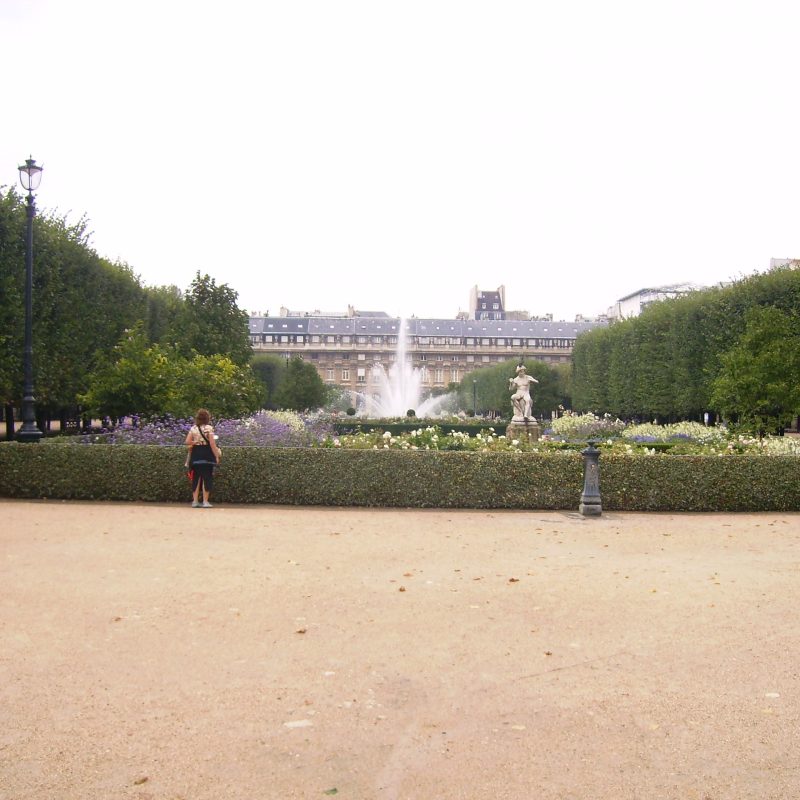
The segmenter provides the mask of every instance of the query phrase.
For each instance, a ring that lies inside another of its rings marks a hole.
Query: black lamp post
[[[473,417],[477,417],[476,387],[477,385],[477,380],[473,378]]]
[[[42,435],[36,424],[35,405],[33,382],[32,306],[33,280],[33,221],[35,214],[35,207],[33,193],[40,186],[42,167],[37,165],[34,159],[29,158],[24,165],[19,167],[21,185],[28,193],[27,204],[26,255],[24,357],[24,379],[22,413],[23,425],[16,435],[17,440],[23,442],[38,442]]]

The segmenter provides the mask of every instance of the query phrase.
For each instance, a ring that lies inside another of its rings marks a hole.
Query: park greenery
[[[743,278],[729,285],[696,292],[681,298],[651,304],[640,316],[585,333],[577,339],[573,354],[572,409],[631,419],[670,421],[703,419],[705,413],[735,421],[756,432],[779,431],[800,413],[800,270],[782,266],[767,273]]]
[[[651,423],[629,424],[608,415],[566,413],[546,425],[538,441],[507,437],[503,428],[484,421],[466,426],[460,417],[431,420],[416,420],[414,426],[386,419],[351,433],[340,433],[340,417],[320,412],[262,411],[245,418],[216,420],[215,427],[221,446],[233,448],[250,447],[295,447],[352,450],[380,450],[539,453],[559,454],[579,452],[592,440],[606,454],[651,456],[660,454],[720,456],[753,455],[800,456],[800,439],[780,436],[748,436],[735,427],[687,422],[659,425]],[[72,444],[126,444],[172,446],[181,444],[192,422],[191,417],[182,418],[164,418],[148,422],[140,419],[125,420],[112,428],[73,438]]]
[[[329,447],[297,447],[229,446],[226,440],[215,484],[215,497],[221,503],[427,507],[458,508],[576,509],[583,484],[583,459],[576,450],[508,452],[489,448],[477,452]],[[601,487],[604,511],[785,511],[800,508],[800,458],[783,455],[653,455],[637,458],[624,453],[606,451],[601,458]],[[79,446],[67,439],[52,439],[35,446],[12,442],[0,446],[0,496],[22,498],[188,502],[191,492],[183,470],[185,447],[130,444]]]
[[[13,497],[179,501],[188,498],[182,443],[196,407],[211,407],[224,455],[215,494],[222,502],[481,508],[575,508],[582,487],[582,451],[591,440],[601,449],[603,508],[623,510],[783,510],[800,508],[800,453],[796,438],[774,435],[800,411],[800,272],[785,268],[649,307],[640,317],[600,328],[578,337],[571,367],[525,359],[526,370],[539,381],[533,393],[534,415],[543,421],[540,441],[508,437],[498,416],[510,414],[508,380],[517,364],[508,361],[479,368],[448,388],[453,417],[419,419],[411,408],[405,418],[355,425],[347,412],[353,396],[324,386],[313,363],[251,352],[246,317],[232,288],[198,272],[188,288],[144,286],[128,265],[106,261],[91,248],[86,220],[73,224],[53,213],[35,219],[34,349],[39,420],[79,415],[107,420],[103,430],[44,440],[36,447],[11,442],[0,447],[1,495]],[[25,209],[13,189],[0,197],[0,394],[7,421],[21,400]],[[701,424],[707,411],[713,424]]]
[[[235,290],[198,271],[186,290],[173,286],[146,287],[128,265],[103,259],[92,248],[86,219],[73,223],[55,213],[42,213],[35,218],[34,325],[35,388],[40,428],[50,419],[101,418],[149,431],[148,423],[170,426],[170,420],[187,419],[198,406],[208,406],[218,419],[247,421],[259,410],[344,411],[354,402],[351,394],[324,385],[313,363],[251,352],[246,313],[238,307]],[[800,410],[800,270],[779,268],[647,308],[639,317],[595,329],[577,338],[571,365],[552,365],[526,357],[527,371],[539,381],[533,393],[533,414],[541,420],[559,417],[537,447],[555,450],[574,440],[596,436],[616,450],[691,452],[704,445],[698,432],[635,429],[622,421],[663,422],[726,420],[725,428],[702,426],[705,431],[724,431],[724,451],[752,452],[751,440],[761,449],[778,447],[763,435],[780,431]],[[21,403],[22,361],[25,203],[13,188],[0,197],[0,396],[7,422]],[[462,450],[525,450],[529,445],[506,440],[500,432],[448,431],[441,420],[437,430],[409,410],[405,421],[412,430],[360,431],[349,438],[332,433],[324,446],[415,449]],[[450,410],[496,418],[510,414],[508,380],[516,363],[507,361],[479,368],[448,388]],[[255,437],[258,424],[241,422]],[[570,407],[586,414],[563,413]]]
[[[139,418],[187,415],[200,406],[209,406],[217,416],[243,417],[263,407],[301,409],[318,407],[326,401],[324,385],[311,365],[279,360],[268,369],[253,356],[249,340],[247,313],[238,307],[236,291],[198,272],[186,291],[174,286],[146,287],[127,264],[102,259],[91,246],[87,220],[70,223],[66,217],[44,211],[34,219],[35,266],[33,295],[35,384],[39,428],[46,429],[50,419],[61,419],[63,430],[67,421],[78,417],[119,419],[133,415]],[[9,430],[14,409],[20,409],[23,380],[25,202],[12,188],[0,196],[0,396]]]

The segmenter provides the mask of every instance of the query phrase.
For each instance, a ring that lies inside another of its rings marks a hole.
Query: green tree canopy
[[[205,355],[226,355],[235,363],[243,366],[248,363],[253,353],[249,339],[249,319],[247,313],[237,306],[238,294],[226,284],[218,284],[212,277],[198,273],[185,295],[183,305],[175,316],[169,336],[177,345],[184,356],[189,357],[194,353]]]
[[[126,333],[105,363],[92,374],[87,392],[79,397],[89,411],[102,417],[118,418],[133,415],[149,418],[169,415],[183,418],[193,416],[198,407],[208,407],[216,417],[238,418],[255,411],[262,406],[263,390],[249,366],[241,367],[226,356],[219,355],[205,356],[196,354],[190,359],[183,358],[176,350],[149,343],[144,330],[144,323],[140,322]]]
[[[253,373],[262,386],[264,393],[264,408],[276,409],[278,406],[275,401],[276,393],[281,381],[287,372],[287,364],[283,357],[273,354],[255,353],[252,358],[250,364]]]
[[[625,418],[701,418],[704,411],[721,411],[747,416],[747,408],[765,407],[752,391],[737,400],[732,375],[735,360],[745,358],[745,353],[739,345],[752,309],[773,309],[783,314],[800,315],[800,269],[782,266],[765,273],[744,278],[730,285],[694,292],[685,297],[652,304],[637,317],[584,333],[577,337],[573,355],[574,381],[574,410],[606,412]],[[748,375],[760,359],[758,348],[765,347],[762,371],[771,369],[773,346],[768,337],[754,332],[777,322],[775,316],[768,325],[766,317],[753,324],[746,340],[752,349],[753,363],[742,372]],[[714,406],[724,399],[725,409]],[[724,368],[724,379],[716,383]]]
[[[308,409],[317,409],[325,405],[327,398],[326,388],[316,369],[312,364],[304,362],[300,357],[294,356],[290,361],[283,378],[273,396],[273,400],[278,408],[301,411]]]
[[[467,374],[458,386],[458,395],[459,405],[466,410],[473,410],[473,391],[478,414],[495,410],[505,417],[510,417],[512,412],[508,380],[515,376],[518,361],[508,360],[503,362],[482,368]],[[539,418],[547,416],[565,401],[564,393],[568,386],[569,375],[567,370],[560,370],[555,367],[540,361],[525,360],[526,371],[540,383],[532,385],[533,415]]]
[[[174,416],[185,417],[193,416],[198,408],[207,407],[216,417],[239,418],[247,415],[262,407],[264,394],[262,386],[253,373],[250,367],[237,365],[228,356],[218,355],[205,356],[197,354],[190,360],[178,360],[176,367],[178,380],[175,395],[170,411]]]
[[[141,322],[125,334],[107,361],[92,374],[88,390],[79,398],[89,411],[102,417],[118,418],[134,414],[149,417],[166,414],[173,407],[178,376],[174,361],[157,345],[150,345]]]
[[[754,307],[747,313],[745,329],[738,342],[721,356],[722,369],[712,385],[712,403],[725,414],[738,417],[740,421],[752,424],[760,431],[771,430],[784,427],[800,410],[800,315],[772,307]]]

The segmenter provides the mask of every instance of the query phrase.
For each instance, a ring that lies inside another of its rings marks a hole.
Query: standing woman
[[[195,418],[195,423],[190,429],[186,437],[185,443],[189,448],[189,464],[193,471],[192,486],[193,498],[192,507],[212,508],[209,499],[210,493],[213,488],[213,471],[221,457],[221,451],[217,445],[208,410],[202,408],[197,411]],[[199,499],[201,486],[203,500],[202,505]]]

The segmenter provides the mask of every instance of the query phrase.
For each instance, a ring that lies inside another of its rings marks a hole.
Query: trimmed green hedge
[[[432,451],[236,448],[226,448],[214,495],[220,503],[247,503],[345,506],[542,509],[577,510],[583,485],[582,456],[569,454],[436,452]],[[793,457],[735,456],[641,456],[603,455],[600,460],[600,486],[604,511],[800,511],[800,459]],[[191,492],[183,468],[185,448],[132,445],[93,445],[0,443],[0,497],[187,502]]]

